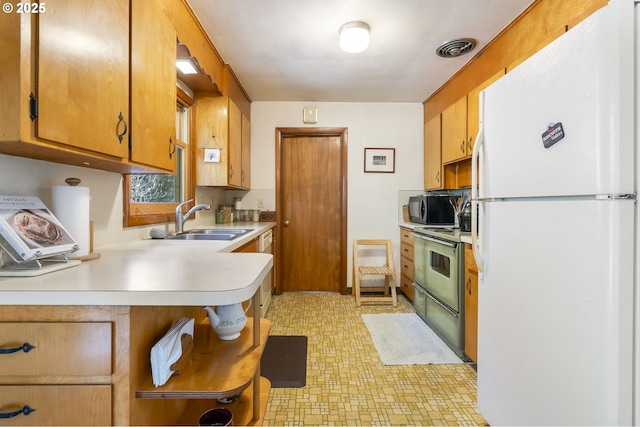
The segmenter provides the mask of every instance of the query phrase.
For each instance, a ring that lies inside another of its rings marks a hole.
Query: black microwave
[[[455,216],[454,205],[457,197],[450,194],[425,194],[427,195],[414,196],[409,198],[409,218],[411,222],[432,226],[450,227],[455,225]]]

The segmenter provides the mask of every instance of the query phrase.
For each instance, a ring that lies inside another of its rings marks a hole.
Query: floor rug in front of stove
[[[432,364],[458,364],[463,362],[421,318],[416,313],[387,313],[385,314],[362,314],[362,318],[368,329],[384,365],[409,365]]]
[[[307,339],[307,336],[285,336],[271,335],[269,336],[262,355],[260,368],[262,376],[270,380],[272,388],[299,388],[306,386]]]

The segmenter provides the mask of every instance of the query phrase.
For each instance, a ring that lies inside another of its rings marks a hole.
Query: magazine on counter
[[[0,235],[13,250],[12,254],[19,257],[25,262],[50,256],[70,253],[78,249],[78,244],[38,197],[28,196],[8,196],[0,195]]]

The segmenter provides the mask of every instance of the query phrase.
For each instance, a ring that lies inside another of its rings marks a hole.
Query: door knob
[[[289,220],[285,220],[284,223],[285,226],[289,226],[290,223]]]

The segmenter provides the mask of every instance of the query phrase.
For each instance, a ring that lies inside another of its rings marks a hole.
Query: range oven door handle
[[[456,248],[458,244],[454,242],[450,242],[436,239],[426,236],[419,234],[413,233],[414,237],[420,238],[420,239],[439,244],[452,248]]]
[[[457,318],[459,317],[459,313],[457,313],[434,297],[427,292],[425,292],[426,297],[430,299],[440,306],[448,312],[454,317]]]

